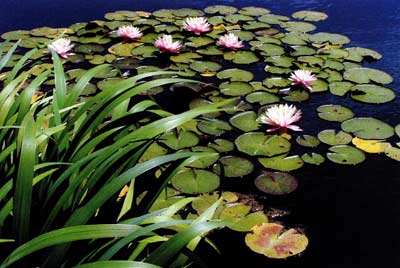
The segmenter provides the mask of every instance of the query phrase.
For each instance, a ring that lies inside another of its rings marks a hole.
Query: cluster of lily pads
[[[109,63],[111,67],[96,77],[96,85],[88,83],[86,93],[90,95],[128,77],[132,74],[166,70],[176,71],[178,75],[202,80],[202,85],[187,83],[171,86],[193,91],[198,96],[187,103],[179,103],[180,90],[174,90],[172,102],[192,108],[234,98],[233,104],[225,107],[226,111],[205,115],[199,119],[161,136],[143,155],[142,160],[181,150],[220,153],[192,163],[171,179],[171,188],[159,197],[152,209],[165,207],[182,198],[182,194],[201,196],[193,205],[193,212],[200,213],[221,196],[225,201],[216,217],[240,222],[236,231],[253,231],[246,236],[246,242],[252,250],[274,258],[283,258],[302,252],[307,247],[307,238],[293,228],[283,233],[283,226],[269,222],[264,212],[241,202],[237,194],[229,192],[215,193],[222,181],[246,176],[255,178],[255,186],[263,193],[274,195],[288,194],[296,189],[298,182],[289,172],[301,168],[304,164],[319,165],[327,159],[337,164],[354,165],[364,161],[367,153],[384,153],[390,158],[400,162],[399,138],[400,124],[395,127],[376,118],[358,117],[347,107],[336,104],[321,105],[316,111],[320,119],[336,123],[338,128],[321,130],[317,136],[305,134],[292,137],[292,130],[301,131],[300,127],[292,125],[296,120],[301,127],[301,112],[295,107],[320,94],[332,94],[339,99],[375,104],[390,102],[395,98],[395,93],[384,85],[392,83],[392,77],[383,71],[361,66],[364,61],[379,60],[382,56],[376,51],[360,47],[349,47],[349,37],[335,33],[317,32],[313,22],[328,19],[326,14],[314,11],[298,11],[290,17],[272,14],[267,8],[247,7],[240,9],[230,6],[215,5],[203,9],[162,9],[152,13],[139,11],[119,11],[105,14],[106,20],[74,24],[67,28],[42,28],[4,33],[1,37],[6,40],[19,41],[19,47],[26,49],[36,49],[31,55],[34,75],[38,75],[53,66],[49,63],[48,48],[57,51],[54,42],[63,38],[65,51],[60,50],[71,86],[79,79],[87,66]],[[24,55],[22,49],[20,55],[16,54],[8,67],[12,67]],[[162,95],[166,88],[157,88],[147,94]],[[303,154],[291,154],[293,148]],[[48,81],[49,87],[55,82]]]

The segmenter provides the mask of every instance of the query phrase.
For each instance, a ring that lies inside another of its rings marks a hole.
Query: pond
[[[211,235],[222,253],[220,258],[207,247],[201,248],[204,267],[236,267],[240,264],[247,267],[317,268],[356,267],[374,268],[383,267],[399,267],[400,263],[400,194],[400,163],[384,156],[376,154],[368,154],[367,160],[356,166],[338,166],[328,161],[320,166],[306,166],[300,170],[292,172],[299,181],[299,186],[295,192],[283,197],[267,197],[265,202],[272,207],[289,211],[290,215],[278,219],[289,226],[302,227],[310,241],[307,250],[300,255],[283,260],[272,260],[251,252],[243,242],[243,236],[225,232],[215,233]],[[316,23],[318,31],[344,34],[351,39],[350,45],[373,49],[382,54],[383,58],[375,62],[365,64],[364,66],[382,70],[393,76],[394,81],[388,86],[400,95],[400,2],[396,0],[324,0],[228,1],[171,1],[139,1],[117,0],[82,1],[72,0],[67,1],[27,0],[3,0],[0,13],[2,21],[0,25],[0,33],[21,29],[30,29],[43,26],[64,27],[74,23],[102,19],[105,13],[120,10],[137,10],[152,11],[164,8],[202,8],[217,4],[231,5],[239,8],[251,5],[268,8],[275,14],[289,16],[294,12],[301,10],[312,10],[324,12],[330,16],[327,20]],[[374,117],[389,123],[393,126],[400,124],[400,97],[390,102],[376,106],[353,101],[348,99],[342,100],[327,94],[312,98],[301,106],[305,115],[300,126],[306,130],[305,134],[317,135],[320,130],[332,127],[332,124],[320,121],[315,113],[315,109],[322,104],[334,103],[344,105],[352,109],[360,117]],[[231,189],[250,194],[254,190],[250,185],[246,189],[234,185]],[[258,75],[263,75],[262,68]]]

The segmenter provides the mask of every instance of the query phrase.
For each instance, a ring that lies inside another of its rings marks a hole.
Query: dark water
[[[301,256],[278,261],[269,260],[251,252],[244,246],[243,237],[225,236],[218,243],[223,254],[223,259],[205,258],[204,262],[210,267],[244,267],[327,268],[347,267],[360,268],[400,268],[400,164],[381,156],[369,156],[367,161],[355,167],[342,167],[326,164],[320,168],[303,169],[296,174],[300,182],[299,190],[284,199],[285,206],[293,211],[292,215],[285,220],[291,223],[304,225],[310,241],[309,249]],[[2,0],[0,10],[0,32],[19,29],[29,29],[41,26],[66,26],[75,22],[101,19],[104,13],[116,10],[145,10],[150,11],[162,8],[203,7],[213,4],[227,4],[239,7],[252,5],[266,7],[276,14],[289,15],[295,11],[306,9],[326,12],[331,17],[326,21],[317,24],[318,30],[345,34],[352,39],[351,46],[361,46],[376,50],[383,54],[384,58],[378,62],[371,64],[374,68],[382,69],[392,75],[395,81],[389,86],[400,94],[400,0],[323,0],[229,1],[141,0],[93,0],[89,1],[77,0],[63,1],[51,0]],[[340,103],[351,106],[358,116],[371,116],[379,118],[394,125],[400,123],[400,97],[388,104],[377,106],[357,104],[353,101],[344,101],[340,98],[325,95],[314,98],[301,108],[312,113],[315,107],[323,103]],[[302,121],[302,126],[311,135],[324,128],[313,124],[313,115]],[[272,204],[280,205],[283,200],[269,199]]]

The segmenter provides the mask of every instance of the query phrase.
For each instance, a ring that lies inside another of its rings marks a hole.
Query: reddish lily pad
[[[278,172],[265,172],[259,176],[255,180],[255,185],[259,190],[268,194],[277,195],[289,194],[295,190],[298,186],[298,182],[295,177],[288,173]]]

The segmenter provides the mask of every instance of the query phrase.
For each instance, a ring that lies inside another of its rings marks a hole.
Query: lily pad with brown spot
[[[356,117],[343,122],[342,121],[341,127],[344,131],[353,133],[356,136],[363,139],[385,139],[390,137],[394,135],[394,128],[390,125],[378,119],[373,118],[369,117]]]
[[[322,131],[318,133],[318,139],[322,142],[329,145],[344,145],[350,143],[352,139],[351,135],[343,131],[336,132],[336,130],[334,129],[328,129]]]
[[[264,172],[254,180],[255,186],[261,191],[268,194],[275,195],[281,195],[288,194],[296,190],[298,185],[298,182],[296,178],[288,173],[280,172]]]
[[[346,145],[337,145],[329,148],[330,153],[329,151],[327,154],[327,158],[333,162],[338,164],[353,165],[359,164],[365,160],[365,154],[360,150],[354,147]]]
[[[291,147],[291,143],[286,139],[281,136],[277,135],[268,135],[264,133],[260,132],[249,132],[239,136],[235,141],[238,150],[252,156],[266,156],[270,157],[282,154],[288,153]]]
[[[277,156],[269,158],[258,158],[258,161],[266,168],[268,168],[281,171],[290,171],[298,169],[302,167],[304,163],[301,158],[297,155],[293,155],[291,156],[286,156],[288,157],[282,156]]]
[[[217,164],[214,164],[213,169],[217,174],[220,174],[228,178],[242,177],[248,175],[253,172],[254,168],[254,164],[249,160],[245,158],[236,156],[225,156],[220,158]]]
[[[355,115],[354,114],[349,108],[341,105],[337,105],[329,104],[328,105],[324,105],[320,106],[317,108],[318,116],[322,119],[329,121],[340,122],[342,122],[351,118]]]
[[[218,175],[209,171],[205,170],[197,169],[186,169],[178,172],[171,180],[173,187],[180,191],[184,193],[190,194],[194,194],[205,193],[213,191],[218,188],[220,183],[220,179]]]

